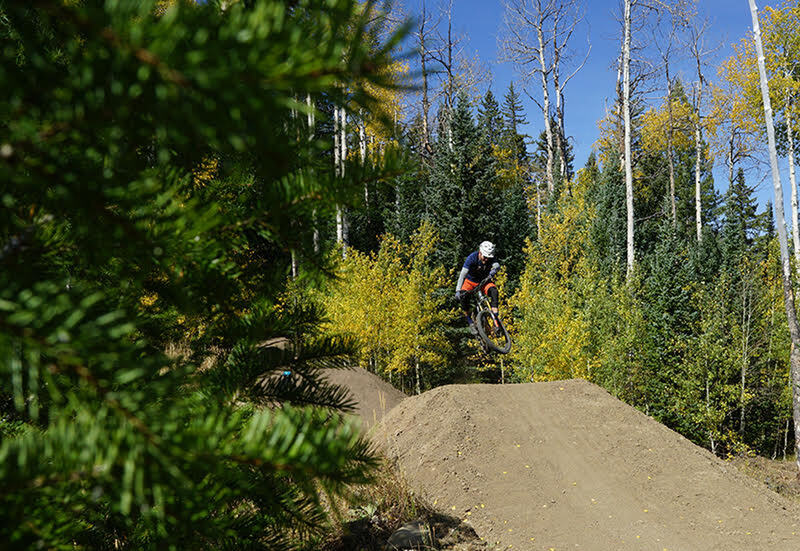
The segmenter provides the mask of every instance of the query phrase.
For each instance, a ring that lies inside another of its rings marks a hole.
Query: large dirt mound
[[[579,379],[561,382],[513,385],[456,385],[441,387],[402,401],[385,418],[374,434],[398,463],[410,484],[443,510],[467,520],[481,537],[497,549],[548,550],[661,550],[678,551],[743,550],[800,550],[800,507],[758,484],[721,460],[594,385]]]
[[[357,404],[355,413],[360,417],[365,428],[371,428],[383,418],[385,414],[404,399],[406,395],[378,376],[358,367],[354,367],[346,369],[336,369],[328,370],[325,376],[330,382],[348,388],[351,396]]]

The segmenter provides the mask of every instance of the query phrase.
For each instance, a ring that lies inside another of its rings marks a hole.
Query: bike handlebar
[[[469,294],[475,294],[479,290],[487,283],[493,280],[493,276],[489,276],[485,278],[472,289],[468,291],[465,291]]]

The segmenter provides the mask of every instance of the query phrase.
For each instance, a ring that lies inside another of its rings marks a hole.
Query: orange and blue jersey
[[[481,262],[478,256],[478,250],[468,256],[463,265],[456,290],[472,291],[482,281],[486,278],[494,274],[499,268],[499,263],[489,259],[485,262]],[[485,292],[490,288],[495,286],[493,282],[489,282],[484,285],[482,290]]]

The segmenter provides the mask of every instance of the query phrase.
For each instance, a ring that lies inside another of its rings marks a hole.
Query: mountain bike
[[[491,278],[487,278],[480,283],[477,287],[468,292],[475,295],[476,303],[473,318],[478,331],[479,340],[485,352],[493,351],[498,353],[505,354],[509,352],[512,344],[511,337],[501,322],[498,316],[492,311],[491,307],[490,298],[483,292],[482,288]]]

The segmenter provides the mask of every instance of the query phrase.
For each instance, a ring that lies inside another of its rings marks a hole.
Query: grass
[[[344,514],[333,526],[328,537],[323,541],[314,542],[308,549],[323,551],[384,551],[391,548],[387,546],[387,541],[394,532],[408,522],[420,521],[429,527],[434,539],[434,546],[425,546],[425,550],[477,551],[487,549],[485,545],[470,527],[457,518],[443,514],[435,509],[425,500],[413,492],[394,465],[388,460],[384,459],[375,484],[355,488],[350,498],[338,507]]]

